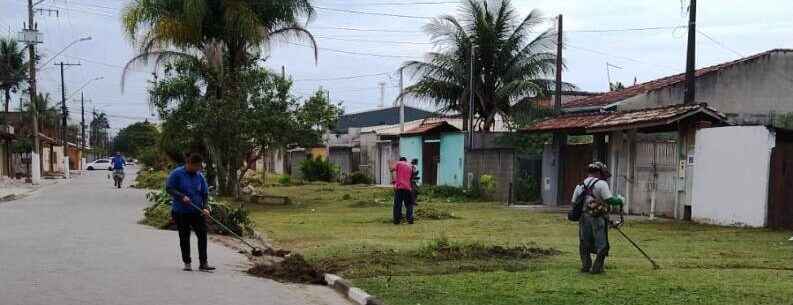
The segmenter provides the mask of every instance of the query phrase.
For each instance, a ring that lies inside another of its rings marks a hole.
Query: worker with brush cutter
[[[580,272],[596,274],[603,273],[605,260],[609,252],[608,227],[618,225],[609,221],[609,213],[612,208],[621,208],[623,201],[619,196],[614,196],[611,191],[607,182],[611,175],[606,165],[600,162],[594,162],[587,167],[588,176],[581,185],[577,186],[572,197],[573,208],[567,217],[571,220],[579,222],[579,248],[582,266]],[[592,254],[596,255],[596,260],[592,262]]]
[[[203,158],[197,154],[190,154],[186,160],[185,164],[173,170],[167,179],[166,190],[172,197],[172,216],[178,228],[182,260],[184,264],[183,270],[192,272],[190,249],[190,236],[191,230],[195,232],[198,240],[199,264],[199,271],[211,271],[216,268],[207,264],[207,225],[203,216],[209,216],[208,203],[209,196],[207,183],[201,173],[203,166]]]

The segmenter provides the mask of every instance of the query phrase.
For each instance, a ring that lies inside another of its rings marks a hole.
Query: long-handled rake
[[[206,216],[211,219],[214,223],[218,225],[231,234],[239,240],[246,245],[251,248],[250,254],[253,256],[263,256],[263,251],[251,244],[242,237],[229,228],[213,217],[208,214]],[[198,207],[193,203],[189,202],[191,206],[199,211],[202,211],[202,209]]]

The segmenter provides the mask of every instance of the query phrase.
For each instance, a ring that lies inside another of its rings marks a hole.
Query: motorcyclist
[[[123,157],[120,152],[116,152],[111,160],[113,175],[114,183],[116,187],[121,188],[122,183],[125,175],[124,168],[126,165],[125,159]]]

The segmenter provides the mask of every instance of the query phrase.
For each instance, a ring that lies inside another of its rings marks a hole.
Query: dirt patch
[[[348,205],[349,207],[354,208],[379,208],[386,207],[389,205],[384,202],[379,200],[358,200]]]
[[[266,264],[258,264],[248,270],[248,273],[253,275],[272,279],[281,282],[285,282],[311,284],[325,284],[322,271],[310,264],[299,254],[289,254],[281,261],[276,263]]]
[[[415,214],[415,218],[418,220],[439,220],[454,219],[458,218],[453,213],[433,207],[423,206],[424,205],[417,207]]]

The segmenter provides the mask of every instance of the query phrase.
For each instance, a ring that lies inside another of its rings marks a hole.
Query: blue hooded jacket
[[[182,202],[183,196],[187,196],[195,206],[201,209],[205,208],[208,198],[208,187],[206,181],[201,173],[191,173],[186,170],[183,165],[173,170],[168,177],[166,184],[166,189],[172,198],[172,211],[176,213],[201,213],[195,208]]]

